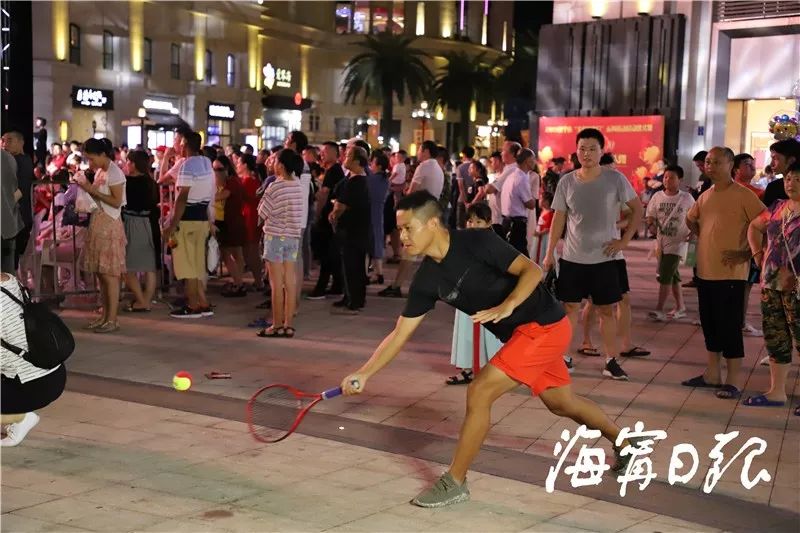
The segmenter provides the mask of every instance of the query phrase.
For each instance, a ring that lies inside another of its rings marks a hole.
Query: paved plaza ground
[[[290,531],[524,531],[798,531],[800,523],[800,419],[790,413],[800,399],[800,383],[796,364],[788,376],[794,392],[790,405],[778,409],[752,408],[714,397],[712,392],[681,387],[679,382],[702,372],[705,357],[701,330],[691,320],[657,324],[644,319],[656,300],[655,261],[647,259],[648,242],[637,242],[627,254],[633,297],[635,342],[654,351],[650,357],[621,361],[632,381],[617,383],[601,376],[602,359],[576,355],[575,390],[599,403],[622,427],[643,421],[646,429],[661,429],[669,433],[651,455],[657,479],[641,493],[632,483],[625,498],[619,496],[619,484],[608,475],[599,486],[572,488],[563,473],[552,495],[543,488],[548,469],[557,462],[552,449],[565,429],[573,432],[577,424],[552,415],[522,388],[500,399],[493,410],[492,431],[469,479],[473,502],[435,511],[416,509],[406,502],[439,475],[449,460],[463,415],[466,388],[443,384],[455,370],[449,365],[453,310],[440,303],[397,360],[369,382],[365,394],[323,403],[295,436],[278,445],[261,446],[248,437],[244,423],[244,400],[265,383],[284,382],[315,392],[337,385],[345,374],[357,368],[391,328],[405,301],[375,298],[372,286],[365,311],[355,318],[330,315],[330,301],[302,301],[295,339],[260,339],[245,325],[258,315],[259,296],[227,300],[212,292],[218,315],[210,319],[183,322],[170,319],[164,306],[149,314],[123,315],[119,334],[102,336],[79,330],[89,313],[69,309],[63,316],[76,332],[77,349],[69,363],[68,394],[42,412],[43,420],[21,447],[2,450],[3,531],[73,530]],[[735,459],[710,495],[699,490],[710,466],[715,434],[741,432],[725,449],[726,463],[750,437],[760,437],[768,448],[751,462],[750,477],[765,468],[772,477],[747,491],[740,481],[745,456]],[[687,485],[666,483],[673,445],[691,442],[699,452],[700,468]],[[746,395],[767,390],[770,371],[757,363],[764,354],[763,338],[745,338]],[[170,388],[172,375],[182,369],[196,377],[191,391],[179,394]],[[757,289],[750,300],[749,322],[760,323]],[[206,380],[202,375],[213,370],[232,373],[232,380]],[[686,291],[690,317],[696,318],[696,294]],[[598,442],[609,455],[611,446]]]

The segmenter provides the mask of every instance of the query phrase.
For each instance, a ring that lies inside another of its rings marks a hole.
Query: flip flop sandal
[[[785,401],[777,401],[769,400],[764,394],[760,395],[749,397],[741,403],[746,406],[763,407],[781,407],[785,405]]]
[[[636,346],[631,349],[627,351],[621,352],[620,351],[620,355],[624,357],[642,357],[647,356],[651,354],[651,352],[637,346]]]
[[[281,327],[275,328],[270,327],[270,328],[263,329],[259,332],[257,334],[258,337],[267,338],[280,338],[285,337],[284,328]]]
[[[691,379],[681,382],[682,386],[701,388],[721,388],[723,384],[715,384],[707,383],[702,375],[691,378]]]
[[[601,355],[600,351],[596,348],[591,346],[585,347],[587,346],[583,346],[577,350],[577,353],[586,356],[592,356],[596,357]]]
[[[741,395],[741,391],[736,387],[730,384],[726,384],[721,387],[721,389],[716,392],[716,396],[721,399],[738,399]]]
[[[446,381],[446,385],[465,385],[471,383],[473,380],[473,372],[470,370],[463,370],[460,375],[456,375],[449,377]]]
[[[675,312],[671,312],[667,314],[667,317],[673,319],[681,319],[686,317],[688,313],[684,310],[680,310]]]
[[[292,338],[295,336],[296,330],[294,327],[287,327],[283,328],[280,329],[283,329],[283,334],[282,336],[286,338]]]

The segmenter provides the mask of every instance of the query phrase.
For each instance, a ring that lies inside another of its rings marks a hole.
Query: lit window
[[[352,28],[354,33],[369,33],[370,17],[369,1],[356,1],[353,13],[353,23]]]
[[[233,54],[228,54],[226,62],[226,82],[229,87],[233,87],[235,83],[235,71],[236,63],[235,58]]]
[[[402,0],[393,2],[392,25],[392,33],[396,34],[400,34],[404,33],[404,2]]]
[[[75,24],[69,24],[69,60],[70,64],[81,65],[81,28]]]
[[[388,10],[383,7],[377,7],[373,9],[372,33],[382,33],[386,31],[388,26]]]
[[[342,34],[349,33],[352,29],[352,2],[339,2],[336,4],[335,19],[335,30],[337,34]]]
[[[103,38],[102,42],[103,50],[103,68],[109,70],[113,70],[114,68],[113,34],[108,31],[103,31]]]
[[[417,5],[416,29],[415,34],[418,36],[425,36],[425,2],[418,2]]]

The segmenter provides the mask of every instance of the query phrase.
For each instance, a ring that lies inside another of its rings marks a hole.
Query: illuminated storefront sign
[[[97,109],[113,110],[113,91],[102,89],[77,86],[72,86],[72,99],[73,107],[81,107]]]
[[[272,90],[275,86],[283,88],[291,88],[292,82],[292,71],[288,69],[280,67],[274,67],[271,63],[267,63],[263,68],[264,84],[267,89]]]
[[[219,103],[213,102],[209,102],[208,109],[208,117],[212,118],[228,120],[233,120],[235,117],[235,106],[233,105]]]

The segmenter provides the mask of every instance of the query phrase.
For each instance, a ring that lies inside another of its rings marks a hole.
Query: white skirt
[[[471,318],[466,314],[456,309],[454,322],[451,355],[451,364],[459,368],[466,369],[472,369],[473,365],[473,323]],[[485,328],[481,326],[480,331],[480,366],[482,367],[499,351],[503,344],[497,337]]]

